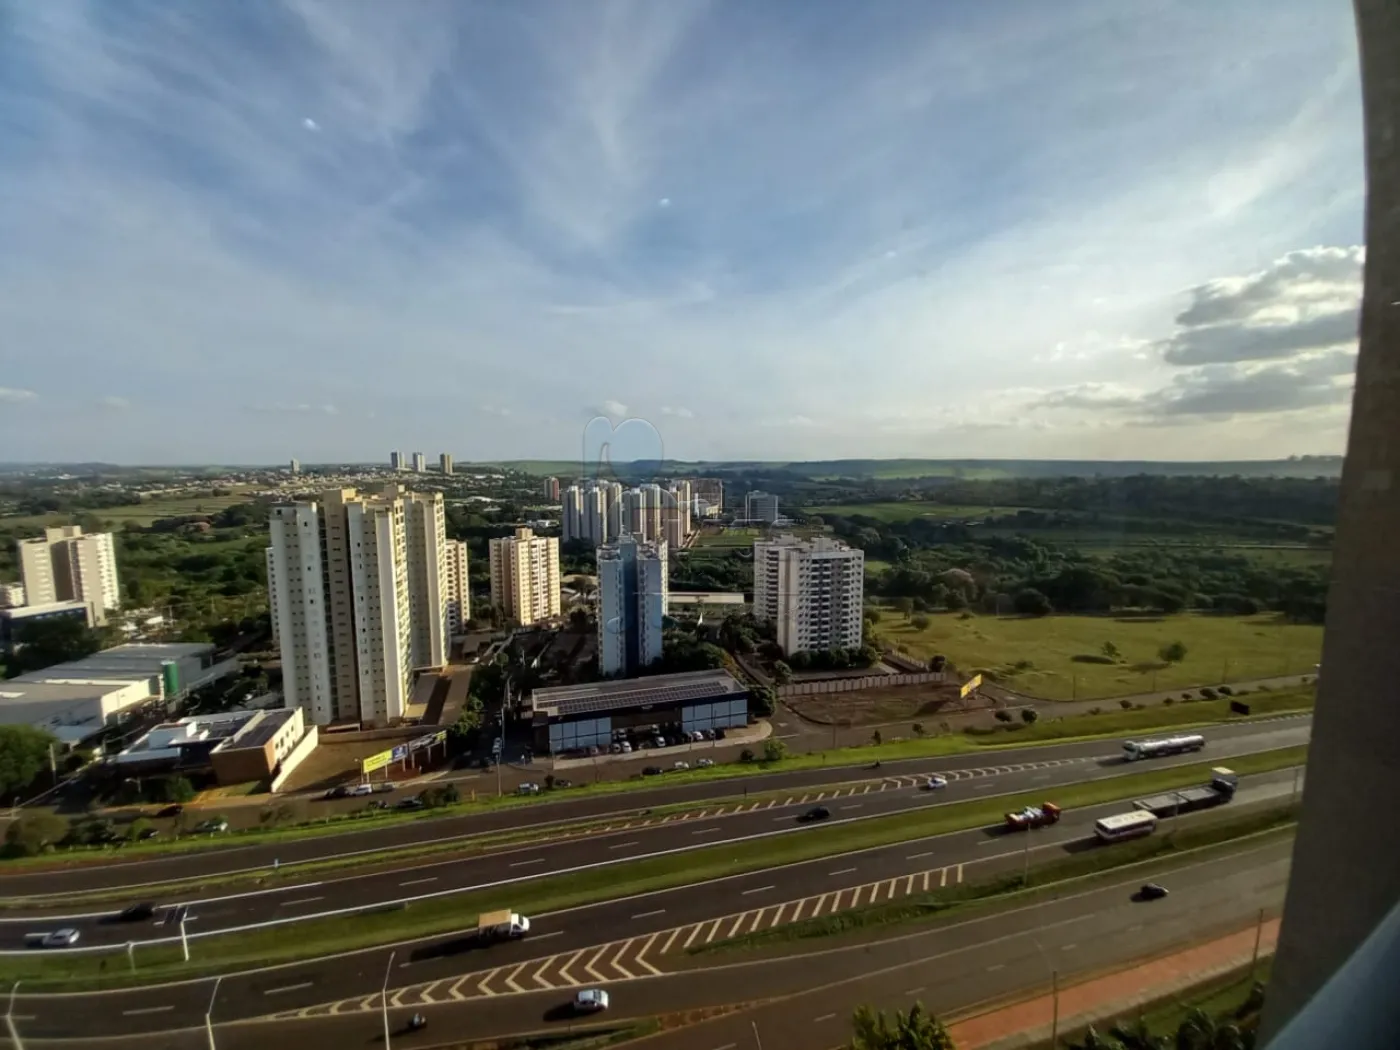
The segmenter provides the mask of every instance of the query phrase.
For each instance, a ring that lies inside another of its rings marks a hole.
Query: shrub
[[[1199,691],[1202,698],[1208,700],[1214,700],[1218,698],[1218,695],[1215,689],[1206,686]]]
[[[930,658],[929,663],[929,670],[935,672],[941,672],[947,667],[947,659],[945,655],[937,654]]]
[[[755,753],[750,749],[746,748],[739,754],[739,761],[742,763],[751,763],[755,761]]]
[[[1169,706],[1175,704],[1175,698],[1170,696],[1169,696],[1164,699],[1163,703],[1165,706]]]
[[[1125,710],[1131,709],[1133,705],[1132,700],[1124,699],[1120,701],[1120,707]]]
[[[995,712],[995,718],[1001,722],[1011,722],[1013,718],[1010,712],[1003,709],[1000,709]]]
[[[880,746],[883,741],[881,731],[877,729],[871,733],[871,742],[876,746]]]
[[[766,763],[775,763],[780,761],[786,756],[786,747],[782,741],[770,738],[764,742],[763,749],[763,761]]]
[[[922,613],[917,613],[911,617],[910,622],[914,629],[922,631],[928,628],[931,622],[930,618],[926,615]]]
[[[1184,660],[1187,654],[1187,648],[1182,642],[1176,641],[1159,648],[1159,656],[1165,663],[1179,663]]]
[[[1118,661],[1105,655],[1097,654],[1076,654],[1071,657],[1072,662],[1105,665],[1115,665]]]
[[[1229,685],[1223,685],[1219,687],[1218,692],[1222,695],[1227,697],[1234,695],[1234,690]]]
[[[921,723],[914,723],[911,728],[914,734],[919,737],[925,736],[927,732],[925,726]]]
[[[1039,716],[1037,711],[1033,708],[1023,708],[1021,711],[1021,720],[1028,725],[1033,724],[1037,721]]]
[[[1188,692],[1184,692],[1181,696],[1182,701],[1189,701],[1193,699],[1193,695]]]
[[[6,850],[13,855],[32,856],[51,850],[70,834],[70,825],[68,820],[53,813],[44,811],[26,812],[10,824],[5,833]]]
[[[1096,706],[1089,709],[1087,713],[1090,715],[1097,715],[1102,713],[1102,709]]]

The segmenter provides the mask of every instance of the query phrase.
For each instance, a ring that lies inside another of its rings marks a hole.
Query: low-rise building
[[[13,608],[0,608],[0,651],[8,649],[20,640],[18,636],[26,624],[48,619],[66,617],[79,619],[88,627],[94,626],[95,615],[92,603],[80,600],[68,600],[21,606]]]
[[[25,592],[22,583],[0,583],[0,608],[15,608],[25,605]]]
[[[306,726],[303,708],[283,708],[271,710],[242,710],[190,717],[158,725],[108,761],[133,772],[162,772],[211,770],[220,785],[266,780],[274,782],[290,773],[315,747],[319,740],[317,726]]]

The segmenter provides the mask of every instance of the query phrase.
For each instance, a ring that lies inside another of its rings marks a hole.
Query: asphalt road
[[[461,816],[418,820],[309,839],[220,848],[99,865],[0,875],[0,897],[58,896],[78,891],[124,887],[272,867],[275,861],[283,867],[370,851],[400,849],[456,837],[603,818],[653,807],[752,793],[818,788],[870,776],[869,766],[846,766],[761,774],[734,780],[702,781],[667,786],[661,776],[655,789],[607,796],[584,796]],[[890,776],[950,772],[1040,762],[1092,760],[1117,753],[1115,742],[1099,741],[886,762],[880,774]],[[1189,760],[1200,761],[1239,752],[1244,741],[1243,750],[1262,750],[1307,742],[1312,718],[1305,715],[1205,729],[1209,747]]]
[[[290,884],[271,890],[251,890],[178,902],[188,907],[187,931],[198,937],[218,931],[331,914],[344,910],[494,887],[518,883],[657,856],[788,834],[820,835],[834,825],[1014,792],[1043,791],[1052,802],[1056,787],[1078,782],[1112,778],[1202,761],[1200,752],[1146,763],[1126,763],[1099,744],[1098,754],[1074,759],[1051,759],[1021,752],[1012,765],[948,771],[949,786],[935,791],[921,789],[919,777],[907,775],[835,790],[835,798],[820,790],[713,810],[715,815],[617,828],[579,838],[532,844],[476,856],[424,859],[382,869]],[[167,901],[154,922],[113,923],[111,910],[78,912],[63,910],[0,917],[0,950],[23,950],[26,936],[63,927],[79,929],[81,947],[165,939],[179,934],[168,918],[176,903]],[[1271,723],[1272,731],[1226,739],[1211,738],[1210,756],[1226,762],[1233,754],[1306,741],[1306,728],[1292,723]],[[803,824],[798,818],[819,801],[832,813],[821,825]]]
[[[613,1019],[764,1000],[762,1005],[635,1043],[647,1050],[730,1050],[755,1046],[755,1026],[765,1045],[791,1050],[828,1050],[849,1037],[849,1013],[861,1002],[887,1009],[919,1001],[941,1013],[1047,983],[1052,969],[1064,975],[1115,965],[1194,939],[1241,927],[1265,910],[1277,915],[1287,881],[1291,843],[1278,843],[1187,866],[1161,878],[1173,891],[1165,901],[1134,903],[1130,894],[1140,878],[869,944],[817,948],[799,956],[764,960],[719,956],[709,968],[609,982]],[[571,1023],[561,1008],[572,997],[570,988],[479,998],[427,1007],[394,994],[390,984],[392,1046],[423,1047],[466,1036],[482,1039],[519,1032],[562,1028]],[[14,1011],[22,1038],[63,1038],[101,1030],[114,1050],[149,1046],[151,1035],[137,1036],[133,1029],[163,1027],[160,1046],[200,1048],[209,1045],[202,1023],[212,984],[206,981],[180,993],[181,1007],[143,1013],[100,996],[87,998],[60,1024],[51,1019],[63,1007],[22,996]],[[215,1045],[223,1050],[250,1050],[294,1043],[303,1050],[345,1050],[384,1042],[379,990],[384,958],[377,967],[359,966],[373,990],[362,1001],[333,1015],[231,1024],[233,996],[226,979],[214,1007]],[[428,1030],[409,1037],[402,1028],[415,1010],[429,1016]]]
[[[942,871],[947,881],[981,879],[1000,870],[1020,870],[1028,844],[1040,855],[1098,847],[1086,843],[1094,819],[1124,809],[1122,802],[1073,811],[1058,825],[1026,837],[979,829],[770,869],[695,885],[533,917],[532,935],[521,941],[482,948],[461,937],[443,936],[221,977],[214,1015],[224,1021],[314,1008],[319,1004],[347,1001],[352,1012],[378,993],[388,976],[389,989],[433,987],[450,999],[478,1002],[496,1024],[517,1024],[539,996],[511,994],[513,989],[549,987],[556,1002],[580,979],[665,972],[684,951],[682,931],[725,925],[720,937],[749,929],[739,921],[751,914],[754,927],[767,915],[782,918],[778,907],[801,900],[817,902],[855,887],[883,886],[887,895],[906,891],[920,874]],[[15,1011],[27,1036],[37,1038],[163,1030],[201,1024],[215,986],[213,979],[197,979],[146,988],[58,995],[19,994]],[[1246,779],[1234,806],[1286,795],[1292,788],[1292,774],[1274,773]],[[431,1000],[416,992],[393,997],[403,1005]],[[812,902],[805,914],[819,912],[822,905]],[[914,892],[930,884],[921,879]]]

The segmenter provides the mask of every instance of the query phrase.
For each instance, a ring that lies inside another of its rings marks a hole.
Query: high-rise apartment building
[[[106,613],[120,606],[120,591],[113,538],[110,533],[84,534],[80,526],[47,527],[44,537],[18,541],[18,557],[25,597],[27,605],[41,605],[64,601],[83,601],[91,604],[94,624],[106,623]]]
[[[623,534],[624,520],[623,486],[617,481],[601,481],[597,484],[603,493],[604,511],[607,519],[606,534],[609,540],[615,540]]]
[[[361,495],[353,489],[328,490],[317,500],[272,507],[267,557],[270,605],[282,656],[286,705],[304,708],[312,722],[354,721],[383,725],[401,719],[410,696],[413,668],[445,663],[448,625],[447,551],[441,494],[410,494],[393,484],[377,495]]]
[[[706,507],[706,516],[718,516],[723,510],[723,481],[715,478],[692,478],[691,483],[692,492],[695,498],[703,500]]]
[[[681,480],[672,483],[663,497],[663,536],[668,546],[675,550],[683,547],[692,530],[691,518],[693,502],[689,480]]]
[[[556,502],[560,500],[561,484],[557,477],[549,477],[544,480],[543,487],[544,498],[552,502]]]
[[[754,543],[754,617],[775,624],[777,643],[785,653],[856,648],[863,644],[863,611],[864,551],[830,538],[801,539],[786,535]]]
[[[751,521],[759,521],[770,524],[776,522],[779,518],[779,499],[777,495],[756,490],[746,493],[744,519]]]
[[[300,474],[301,470],[301,465],[299,460],[295,458],[292,458],[289,463],[289,472],[294,475]]]
[[[398,451],[391,451],[390,458],[390,469],[398,471],[405,469],[405,462],[402,453]]]
[[[614,544],[600,546],[597,551],[598,593],[598,656],[600,673],[611,676],[629,676],[660,659],[663,652],[662,637],[663,619],[668,610],[667,547],[665,543],[640,543],[631,535],[624,535]]]
[[[444,452],[440,454],[440,473],[445,476],[450,476],[454,474],[454,464],[452,455],[448,453]]]
[[[558,537],[535,536],[529,527],[516,528],[514,536],[490,539],[489,546],[492,603],[502,610],[507,618],[523,626],[559,615],[561,610],[560,579]]]
[[[464,541],[447,540],[447,617],[449,637],[465,633],[467,622],[471,619],[469,581],[468,546]]]
[[[426,462],[425,455],[420,452],[414,452],[412,458],[412,468],[414,473],[422,474],[426,472]]]
[[[583,486],[572,485],[562,491],[560,496],[561,508],[561,529],[563,542],[587,542],[596,546],[617,538],[609,529],[609,517],[606,502],[611,493],[606,485],[590,482]]]

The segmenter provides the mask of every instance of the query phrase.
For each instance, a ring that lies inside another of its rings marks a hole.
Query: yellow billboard
[[[390,749],[367,757],[362,760],[362,774],[366,775],[372,772],[385,767],[393,761],[394,751]]]
[[[982,676],[980,673],[974,676],[961,686],[960,693],[960,698],[966,698],[969,694],[979,688],[982,683]]]

